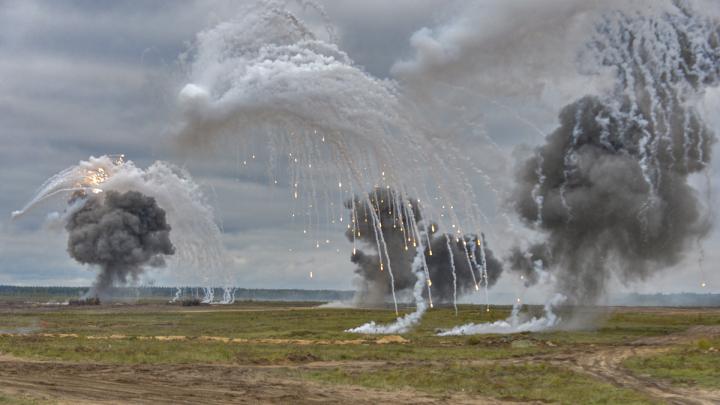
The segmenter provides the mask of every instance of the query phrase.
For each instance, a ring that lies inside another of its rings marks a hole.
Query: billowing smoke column
[[[67,205],[62,213],[51,213],[48,217],[52,223],[61,224],[70,233],[69,252],[77,261],[99,265],[103,270],[97,282],[98,287],[106,287],[112,283],[138,278],[143,267],[157,267],[168,253],[168,278],[179,285],[199,285],[205,287],[205,302],[214,302],[214,286],[226,287],[221,303],[232,303],[235,284],[223,244],[221,231],[215,221],[214,214],[200,187],[187,172],[168,163],[159,161],[146,168],[139,168],[131,161],[126,161],[123,155],[91,157],[52,176],[38,190],[33,198],[20,210],[13,213],[13,218],[18,219],[52,197],[65,197]],[[166,237],[172,228],[172,245]]]
[[[673,10],[651,17],[618,13],[607,15],[599,25],[594,39],[581,56],[600,68],[592,73],[610,70],[616,80],[615,88],[606,95],[585,97],[565,107],[560,114],[560,125],[520,168],[512,200],[518,213],[525,223],[543,234],[543,240],[525,249],[515,249],[510,258],[512,268],[523,273],[531,285],[544,268],[554,272],[561,292],[575,302],[595,302],[603,293],[612,270],[624,281],[640,280],[681,260],[691,244],[708,234],[710,223],[697,193],[688,183],[688,177],[709,167],[711,147],[715,139],[693,106],[707,87],[717,85],[720,66],[720,25],[695,16],[690,8],[677,1]]]
[[[136,281],[146,267],[160,267],[165,265],[164,255],[173,255],[175,250],[170,238],[170,227],[167,222],[165,211],[157,205],[155,199],[134,191],[123,192],[109,191],[89,196],[82,206],[70,215],[65,226],[68,233],[68,252],[76,260],[81,263],[100,266],[101,271],[94,286],[95,294],[101,294],[115,283],[125,284],[130,278]]]
[[[444,303],[453,302],[459,295],[478,291],[483,287],[491,288],[496,283],[503,269],[502,264],[495,256],[489,247],[484,235],[464,235],[458,239],[447,233],[439,234],[431,233],[431,246],[432,256],[425,256],[432,282],[432,291],[433,297],[437,297],[437,301]],[[483,243],[484,260],[479,248],[480,243]],[[452,275],[451,265],[455,266],[455,275]]]
[[[358,276],[355,300],[360,304],[384,304],[392,293],[391,282],[395,287],[395,293],[399,295],[411,292],[416,281],[412,268],[418,244],[414,237],[413,226],[399,205],[405,206],[412,211],[412,216],[417,223],[423,220],[420,204],[415,199],[403,197],[392,189],[379,188],[369,193],[367,197],[346,201],[345,206],[352,211],[353,226],[347,228],[346,237],[355,244],[363,241],[372,254],[354,247],[351,259],[357,266],[355,272]],[[502,264],[493,254],[482,237],[475,235],[454,236],[450,234],[438,233],[438,225],[433,223],[425,227],[424,254],[431,287],[432,300],[437,303],[454,303],[459,295],[478,290],[483,286],[493,287],[502,272]],[[369,210],[374,210],[381,224],[376,230]],[[379,249],[379,231],[382,235],[388,250]],[[392,264],[392,277],[386,269],[388,261]],[[480,243],[484,243],[481,254]]]

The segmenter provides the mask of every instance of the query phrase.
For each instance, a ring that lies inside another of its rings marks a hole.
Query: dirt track
[[[337,403],[360,404],[395,403],[457,403],[461,404],[480,403],[496,404],[501,402],[489,399],[470,398],[462,395],[440,398],[410,390],[390,391],[373,390],[351,386],[326,385],[272,377],[263,366],[159,365],[135,365],[131,366],[30,361],[7,356],[0,356],[0,392],[13,395],[31,393],[34,398],[61,399],[64,403],[83,404],[97,403],[110,404],[193,404],[201,402],[206,404],[253,403]],[[310,367],[336,366],[339,364],[319,364]]]
[[[647,356],[667,351],[674,345],[691,342],[700,337],[715,336],[720,336],[720,327],[712,326],[695,326],[684,332],[666,336],[641,339],[629,345],[599,350],[562,359],[551,359],[551,362],[565,365],[569,363],[574,371],[583,372],[612,383],[616,385],[634,389],[643,392],[652,398],[675,404],[720,404],[720,391],[713,391],[696,388],[686,388],[674,386],[652,379],[634,375],[622,366],[623,362],[631,356]]]

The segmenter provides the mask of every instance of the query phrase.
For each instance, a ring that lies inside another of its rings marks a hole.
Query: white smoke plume
[[[539,318],[533,317],[528,320],[526,315],[520,312],[521,306],[518,302],[513,307],[511,316],[506,319],[490,323],[476,324],[472,323],[455,327],[437,334],[440,336],[474,335],[477,334],[505,334],[529,332],[536,332],[551,329],[558,326],[562,319],[554,312],[559,306],[565,302],[566,297],[560,294],[555,294],[545,305],[543,309],[544,315]]]
[[[400,195],[412,195],[422,201],[424,218],[452,231],[455,237],[463,236],[465,231],[478,232],[482,216],[464,172],[456,166],[454,150],[444,142],[436,141],[432,133],[394,82],[373,77],[358,66],[334,42],[333,30],[327,26],[317,31],[289,7],[295,2],[263,1],[246,7],[239,16],[199,33],[187,55],[188,81],[178,95],[180,121],[176,130],[178,138],[188,152],[194,152],[219,141],[232,140],[242,147],[262,142],[267,146],[270,158],[269,167],[275,167],[276,160],[287,159],[290,175],[281,174],[283,182],[290,185],[292,197],[307,207],[317,210],[317,200],[325,194],[340,195],[339,204],[354,196],[356,190],[393,189]],[[370,209],[368,231],[376,235],[377,251],[387,260],[391,247],[381,231],[382,218]],[[412,219],[412,209],[398,201],[392,215],[407,220],[406,236],[415,246],[419,237],[418,220]],[[396,305],[394,261],[386,260],[382,265],[390,278],[390,291]],[[317,224],[318,213],[312,211],[308,222]],[[357,236],[359,225],[347,223],[348,228]],[[304,6],[311,6],[311,2],[299,2]]]
[[[416,278],[413,290],[416,306],[416,311],[397,318],[395,322],[385,325],[379,325],[373,321],[365,324],[358,327],[346,330],[346,332],[368,334],[381,334],[404,333],[408,332],[414,326],[419,323],[428,308],[428,303],[423,296],[423,292],[427,280],[425,270],[427,266],[424,255],[425,249],[423,242],[424,231],[422,231],[419,240],[419,245],[412,263],[412,271]]]

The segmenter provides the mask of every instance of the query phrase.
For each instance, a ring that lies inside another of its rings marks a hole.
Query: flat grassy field
[[[369,321],[389,322],[396,318],[392,310],[322,308],[313,303],[269,303],[245,302],[227,306],[190,307],[153,303],[77,307],[0,304],[0,404],[51,403],[57,402],[94,403],[101,401],[167,403],[259,403],[385,403],[487,403],[520,402],[579,404],[718,403],[720,394],[720,309],[622,308],[565,308],[562,317],[573,320],[574,330],[508,335],[483,335],[456,337],[436,337],[437,330],[471,322],[490,322],[508,317],[508,307],[495,307],[489,312],[478,306],[460,306],[457,316],[451,307],[430,310],[415,331],[397,336],[358,335],[343,331]],[[539,314],[540,308],[526,308]]]

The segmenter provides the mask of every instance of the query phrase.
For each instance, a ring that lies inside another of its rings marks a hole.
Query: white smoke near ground
[[[373,321],[367,323],[358,327],[346,330],[346,332],[368,334],[382,334],[405,333],[419,323],[428,308],[428,304],[423,296],[423,292],[427,280],[425,270],[427,266],[425,262],[425,256],[424,237],[425,231],[423,230],[420,238],[418,238],[419,244],[412,265],[413,274],[415,275],[416,281],[413,290],[413,295],[415,299],[416,307],[415,311],[397,318],[395,322],[385,325],[380,325]]]
[[[566,301],[566,297],[561,294],[555,294],[544,306],[543,310],[544,314],[540,318],[534,317],[528,319],[527,315],[520,312],[522,304],[518,303],[514,305],[510,316],[506,319],[490,323],[483,323],[479,324],[471,323],[459,326],[453,328],[439,333],[438,336],[451,336],[464,335],[487,334],[507,334],[529,332],[538,332],[554,328],[558,326],[562,320],[554,311]]]
[[[63,198],[69,203],[63,212],[51,213],[48,217],[52,225],[65,224],[86,205],[89,197],[112,191],[116,193],[135,192],[153,198],[165,213],[171,232],[171,240],[176,252],[167,258],[167,269],[172,272],[171,279],[180,285],[223,286],[232,287],[235,281],[227,265],[227,256],[223,245],[221,232],[215,220],[213,211],[199,186],[187,172],[171,164],[159,161],[144,169],[138,167],[131,161],[126,161],[123,155],[105,155],[88,159],[66,169],[51,177],[39,188],[34,196],[21,210],[13,212],[13,218],[17,220],[29,211],[38,208],[43,201],[53,198]]]
[[[318,306],[318,308],[328,308],[345,309],[358,308],[356,307],[358,306],[351,302],[345,301],[336,300],[334,301],[327,302]]]

